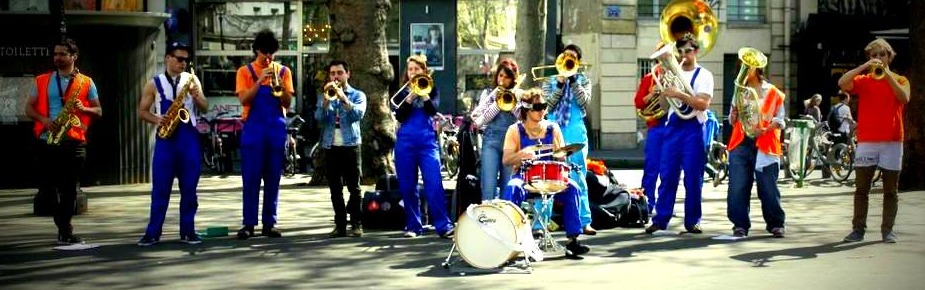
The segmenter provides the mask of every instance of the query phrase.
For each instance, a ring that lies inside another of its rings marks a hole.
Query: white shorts
[[[862,142],[857,144],[855,162],[854,166],[859,167],[878,166],[884,169],[897,171],[901,170],[903,154],[903,142]]]

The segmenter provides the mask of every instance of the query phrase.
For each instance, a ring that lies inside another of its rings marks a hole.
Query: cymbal
[[[535,152],[552,150],[553,146],[552,144],[538,144],[529,146],[523,148],[523,150],[533,151]]]
[[[584,148],[585,145],[582,143],[574,143],[559,148],[554,151],[553,156],[557,158],[563,158],[571,155],[571,154]]]

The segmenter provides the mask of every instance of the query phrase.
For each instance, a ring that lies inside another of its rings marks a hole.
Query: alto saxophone
[[[171,105],[164,115],[164,119],[168,120],[167,124],[158,128],[157,136],[162,139],[166,139],[172,136],[180,122],[188,123],[190,119],[190,113],[185,107],[185,101],[189,92],[191,85],[198,80],[192,68],[191,67],[190,77],[189,79],[174,97],[173,101]]]
[[[76,116],[77,104],[79,102],[78,95],[82,88],[82,82],[79,81],[78,76],[80,74],[74,74],[72,81],[77,83],[77,87],[71,94],[61,111],[53,121],[52,127],[48,131],[47,144],[52,145],[59,145],[63,139],[65,132],[69,131],[72,127],[78,127],[82,126],[82,121]]]

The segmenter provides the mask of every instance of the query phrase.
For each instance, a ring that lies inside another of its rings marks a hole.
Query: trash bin
[[[789,170],[796,173],[793,177],[797,187],[803,187],[803,182],[805,178],[806,169],[810,161],[807,157],[807,152],[809,148],[813,130],[815,129],[815,122],[812,120],[791,120],[792,131],[791,131],[788,150]]]

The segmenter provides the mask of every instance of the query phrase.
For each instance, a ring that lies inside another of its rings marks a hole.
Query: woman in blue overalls
[[[237,236],[240,240],[255,236],[254,229],[257,223],[258,202],[261,180],[264,186],[264,197],[262,217],[263,227],[261,234],[270,237],[280,237],[282,233],[274,226],[277,222],[277,206],[285,143],[287,138],[284,111],[289,107],[294,91],[292,87],[292,77],[289,69],[281,64],[273,62],[273,56],[280,46],[271,30],[263,30],[256,35],[253,45],[256,60],[240,68],[237,73],[237,83],[236,92],[244,108],[242,115],[244,122],[241,138],[241,148],[243,191],[243,228],[238,231]],[[271,86],[274,77],[278,78],[278,84],[283,88],[276,94]]]
[[[516,122],[516,109],[506,112],[500,110],[497,104],[496,94],[500,88],[511,89],[516,85],[515,80],[519,73],[519,67],[513,59],[504,59],[496,66],[492,79],[493,89],[487,89],[482,92],[478,106],[473,111],[471,115],[473,121],[482,132],[482,140],[480,156],[480,176],[482,200],[490,200],[498,197],[499,187],[507,184],[512,173],[512,168],[501,163],[503,141],[509,126]]]
[[[393,98],[392,103],[397,105],[396,118],[401,124],[397,131],[397,138],[395,148],[396,172],[405,210],[406,218],[405,237],[415,237],[421,235],[423,231],[420,214],[419,196],[417,190],[418,172],[419,168],[423,178],[425,194],[432,221],[438,234],[444,238],[452,237],[453,225],[448,216],[441,173],[440,153],[437,141],[438,137],[431,118],[437,113],[436,106],[439,102],[437,90],[432,87],[429,94],[418,95],[412,92],[412,87],[416,85],[408,82],[416,75],[428,73],[426,57],[419,55],[408,57],[405,78],[406,87]]]
[[[590,80],[583,74],[575,74],[569,77],[559,76],[550,79],[544,85],[546,96],[551,108],[548,116],[549,120],[558,123],[565,133],[565,144],[581,144],[585,145],[582,149],[570,155],[568,161],[571,166],[578,167],[571,174],[571,179],[576,182],[579,189],[579,210],[584,234],[595,235],[597,231],[591,227],[591,216],[586,181],[587,172],[586,161],[588,150],[588,143],[587,130],[583,120],[587,113],[587,105],[592,96]],[[577,45],[571,44],[564,48],[562,54],[570,54],[581,61],[581,50]]]
[[[522,150],[526,147],[539,144],[552,144],[553,149],[564,146],[564,139],[561,131],[556,123],[544,120],[544,116],[547,112],[547,104],[540,89],[535,88],[524,92],[522,99],[522,107],[519,112],[521,121],[511,126],[505,134],[503,162],[506,166],[517,167],[521,166],[523,161],[530,160],[552,160],[551,155],[537,158],[535,152],[528,150]],[[554,195],[555,199],[563,204],[563,213],[564,227],[569,241],[566,247],[566,253],[571,256],[577,256],[588,252],[590,248],[577,242],[577,238],[583,231],[579,215],[578,190],[576,183],[571,180],[566,189]],[[521,171],[512,176],[501,198],[507,200],[519,206],[527,197],[527,192],[524,187],[525,181]],[[542,218],[537,215],[536,219]]]

